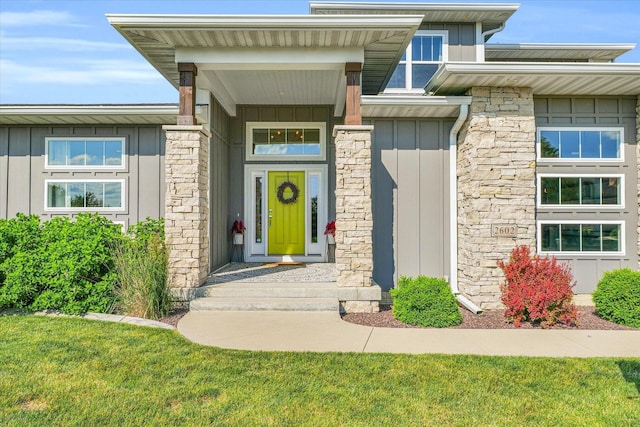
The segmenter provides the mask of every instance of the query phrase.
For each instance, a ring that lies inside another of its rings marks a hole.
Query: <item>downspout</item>
[[[461,105],[458,117],[450,131],[449,140],[449,168],[450,190],[449,204],[450,252],[450,270],[449,283],[452,291],[459,303],[469,310],[476,314],[483,313],[481,309],[465,296],[461,294],[458,288],[458,241],[457,218],[458,211],[457,204],[457,142],[458,134],[463,124],[467,118],[469,109],[469,105]]]
[[[484,44],[489,36],[502,31],[505,27],[507,22],[503,22],[499,27],[492,29],[486,31],[481,33],[482,38],[481,42]]]

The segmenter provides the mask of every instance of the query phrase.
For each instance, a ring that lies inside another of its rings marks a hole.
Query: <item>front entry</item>
[[[268,241],[268,255],[305,255],[305,171],[268,171],[268,178]]]
[[[245,168],[245,209],[244,214],[246,229],[244,240],[245,259],[251,262],[322,262],[326,260],[327,241],[323,233],[328,220],[328,165],[298,164],[247,164]],[[244,219],[238,214],[236,218]]]

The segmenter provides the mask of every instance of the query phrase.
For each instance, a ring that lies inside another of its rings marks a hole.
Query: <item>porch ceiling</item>
[[[354,56],[363,60],[363,94],[377,94],[389,79],[399,59],[421,22],[421,17],[396,15],[392,16],[313,16],[157,15],[107,15],[109,22],[166,78],[175,86],[179,85],[177,62],[195,62],[199,69],[199,87],[212,90],[229,113],[235,115],[235,104],[280,103],[343,104],[344,66]]]
[[[536,95],[640,95],[640,64],[594,63],[565,63],[501,62],[467,63],[460,62],[443,64],[424,89],[436,95],[458,95],[475,86],[504,86],[531,87]]]

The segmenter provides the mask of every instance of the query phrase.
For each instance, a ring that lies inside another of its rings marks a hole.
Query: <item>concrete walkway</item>
[[[193,342],[230,349],[281,351],[396,353],[429,353],[510,356],[587,357],[640,357],[640,330],[625,331],[577,330],[547,330],[529,329],[507,330],[437,329],[418,329],[376,328],[352,324],[342,320],[337,312],[311,312],[237,311],[233,312],[190,312],[181,319],[177,328],[180,333]]]

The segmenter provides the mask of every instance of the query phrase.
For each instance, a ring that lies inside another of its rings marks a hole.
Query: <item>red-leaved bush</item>
[[[506,282],[500,286],[502,294],[501,300],[506,307],[505,317],[519,327],[523,321],[539,322],[544,329],[559,322],[568,325],[574,325],[577,320],[577,308],[571,303],[573,294],[572,289],[574,285],[572,274],[569,267],[565,264],[559,264],[554,257],[547,257],[531,256],[529,247],[523,245],[514,248],[507,263],[500,260],[496,263],[504,271]]]

